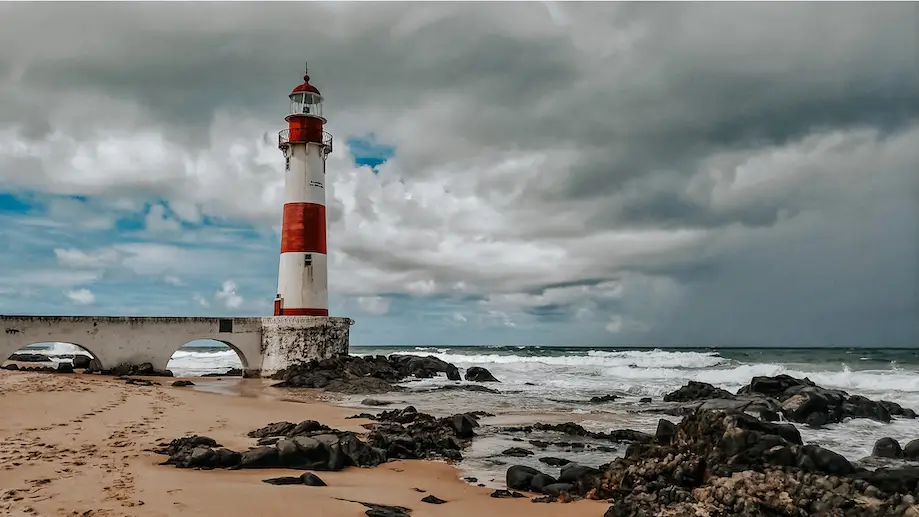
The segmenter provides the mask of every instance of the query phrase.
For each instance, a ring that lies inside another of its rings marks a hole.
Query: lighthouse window
[[[285,158],[285,166],[287,171],[291,170],[290,169],[290,157],[288,156],[286,157]]]
[[[311,266],[312,264],[312,255],[310,254],[306,254],[305,257],[305,266]]]
[[[321,97],[322,96],[310,93],[298,93],[291,96],[291,114],[313,114],[321,116]]]

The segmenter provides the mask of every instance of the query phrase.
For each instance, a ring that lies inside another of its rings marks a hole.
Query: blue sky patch
[[[352,137],[346,140],[346,143],[349,148],[355,164],[359,166],[368,166],[376,173],[378,167],[387,161],[394,155],[395,147],[380,144],[376,141],[376,137],[372,132],[362,137]]]

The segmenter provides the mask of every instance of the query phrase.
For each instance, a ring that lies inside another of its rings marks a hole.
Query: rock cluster
[[[288,468],[306,470],[340,470],[349,466],[372,467],[391,459],[410,459],[443,458],[454,460],[462,459],[461,449],[468,445],[468,441],[474,434],[473,428],[479,425],[474,414],[459,414],[444,419],[417,412],[413,407],[378,414],[379,423],[373,424],[366,441],[359,439],[354,433],[332,429],[318,422],[309,420],[298,423],[278,422],[250,432],[247,436],[258,440],[257,446],[241,453],[224,448],[208,437],[197,436],[178,438],[167,444],[161,444],[155,452],[170,456],[163,464],[184,468],[210,469],[221,468],[237,469],[252,468]]]
[[[613,503],[605,517],[622,517],[662,515],[763,516],[897,516],[912,515],[919,478],[919,467],[869,470],[856,467],[838,453],[813,445],[803,445],[800,435],[793,425],[764,422],[748,414],[701,410],[686,417],[677,425],[661,425],[653,442],[630,444],[625,456],[597,470],[584,467],[557,480],[569,484],[568,493],[595,499],[608,499]],[[523,487],[528,471],[517,468],[508,472],[508,485]],[[528,481],[531,490],[548,479],[533,476]]]
[[[366,357],[345,355],[293,365],[277,374],[273,378],[283,380],[274,387],[311,388],[321,388],[331,391],[353,394],[366,393],[384,393],[397,389],[392,385],[412,376],[419,378],[429,378],[442,372],[451,380],[460,380],[460,374],[456,367],[435,357],[402,356],[394,354],[388,357],[379,355]]]
[[[740,389],[736,395],[706,383],[691,381],[685,386],[664,396],[666,402],[695,402],[677,407],[674,414],[685,414],[700,410],[740,411],[758,413],[763,420],[772,421],[778,420],[779,414],[784,415],[785,419],[814,427],[841,422],[847,418],[867,418],[882,422],[890,422],[893,416],[916,418],[916,412],[889,401],[873,401],[861,395],[849,395],[846,391],[826,389],[818,386],[807,378],[799,379],[786,375],[772,377],[754,377],[750,384]]]
[[[124,376],[154,376],[173,377],[173,373],[169,370],[161,370],[154,368],[151,363],[132,364],[126,363],[122,363],[111,369],[101,369],[97,361],[92,361],[86,368],[86,373],[98,373],[104,375],[112,375],[117,377]]]
[[[373,394],[399,390],[395,384],[411,377],[418,379],[430,378],[442,373],[450,380],[461,381],[461,375],[457,367],[436,357],[393,354],[389,356],[358,356],[342,355],[322,360],[317,360],[296,364],[274,375],[272,378],[283,381],[273,386],[281,388],[320,388],[329,391],[351,394]],[[469,367],[466,372],[466,380],[477,382],[499,382],[487,369],[479,367]],[[461,389],[497,393],[496,390],[474,385],[447,385],[438,389]]]
[[[505,432],[519,433],[546,432],[556,432],[568,435],[618,442],[647,442],[651,441],[653,437],[646,433],[629,429],[615,430],[608,433],[596,432],[588,431],[580,425],[572,422],[558,424],[551,424],[537,423],[532,425],[505,427],[501,430]]]
[[[913,461],[919,461],[919,439],[915,439],[909,442],[905,447],[901,447],[900,443],[892,438],[882,438],[875,443],[872,452],[872,456],[893,459],[903,459]]]

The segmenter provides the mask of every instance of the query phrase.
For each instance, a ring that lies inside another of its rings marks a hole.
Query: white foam
[[[167,369],[171,370],[175,376],[198,376],[210,373],[223,373],[230,369],[237,368],[242,368],[242,364],[237,353],[231,349],[221,350],[195,351],[187,348],[176,351],[167,365]]]

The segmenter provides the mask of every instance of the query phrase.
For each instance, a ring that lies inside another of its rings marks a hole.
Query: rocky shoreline
[[[704,383],[692,382],[665,396],[665,412],[683,416],[678,424],[662,418],[654,435],[628,429],[594,433],[575,423],[508,426],[494,429],[519,441],[536,432],[627,444],[624,453],[602,465],[582,465],[564,458],[540,457],[539,462],[558,472],[511,464],[506,471],[506,489],[494,491],[492,498],[519,498],[529,491],[534,502],[547,503],[589,499],[609,501],[606,517],[709,515],[714,516],[890,516],[919,517],[919,463],[919,439],[902,445],[886,437],[873,447],[877,468],[866,468],[826,448],[804,443],[795,424],[816,427],[851,418],[866,418],[881,422],[916,418],[916,412],[891,401],[875,401],[842,391],[823,389],[809,380],[783,376],[754,378],[735,394]],[[164,463],[183,468],[249,468],[282,467],[303,470],[335,470],[351,467],[372,467],[391,460],[440,458],[454,463],[463,460],[463,450],[476,438],[482,413],[465,413],[439,418],[408,408],[355,415],[372,420],[365,437],[332,429],[313,421],[272,424],[249,434],[257,444],[246,452],[228,451],[207,437],[187,437],[165,444],[157,452],[170,456]],[[425,378],[442,373],[459,381],[459,369],[438,359],[411,356],[344,357],[298,365],[279,375],[279,387],[311,387],[346,393],[399,391],[395,384],[410,377]],[[532,456],[549,445],[577,445],[569,441],[528,440],[529,447],[511,447],[500,454],[508,458]],[[322,481],[305,476],[270,479],[265,483],[321,486]],[[616,396],[601,397],[599,403],[615,402]],[[617,446],[596,449],[613,453]],[[367,405],[378,406],[386,403],[372,400]],[[480,372],[471,377],[485,379]]]

